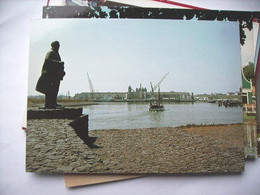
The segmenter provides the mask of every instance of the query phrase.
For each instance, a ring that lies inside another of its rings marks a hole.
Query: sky
[[[150,82],[154,85],[158,83],[165,74],[170,73],[160,85],[161,91],[192,92],[195,94],[210,93],[218,93],[237,92],[241,84],[241,61],[239,37],[239,27],[237,22],[168,20],[144,19],[37,19],[31,21],[30,49],[29,64],[29,78],[28,95],[41,95],[35,90],[35,86],[40,75],[45,56],[50,49],[51,42],[57,40],[61,43],[59,51],[61,58],[65,63],[65,69],[66,75],[60,85],[59,93],[64,95],[69,91],[72,96],[77,93],[85,92],[89,92],[88,73],[96,92],[126,92],[129,85],[135,89],[141,85],[151,91]]]
[[[254,62],[254,58],[255,54],[254,49],[254,45],[256,38],[255,36],[254,38],[254,32],[253,30],[249,31],[249,30],[245,28],[244,31],[246,36],[246,40],[244,45],[241,48],[241,55],[242,67],[243,67],[249,64],[249,62]]]

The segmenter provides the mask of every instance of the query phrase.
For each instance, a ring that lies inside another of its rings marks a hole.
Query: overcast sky
[[[129,85],[135,89],[141,85],[151,91],[150,82],[154,85],[169,71],[169,74],[161,85],[161,91],[192,92],[196,94],[217,92],[222,93],[238,91],[241,84],[241,62],[239,38],[239,30],[237,22],[198,21],[193,21],[126,19],[40,19],[31,21],[29,80],[28,95],[41,95],[35,90],[35,86],[40,75],[44,59],[46,54],[50,49],[51,42],[58,40],[60,43],[60,55],[65,64],[66,75],[61,83],[59,94],[65,94],[69,90],[72,96],[76,93],[89,92],[89,85],[87,75],[88,73],[93,84],[95,90],[101,92],[126,92]]]

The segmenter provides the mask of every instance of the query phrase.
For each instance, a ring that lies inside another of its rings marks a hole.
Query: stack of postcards
[[[259,135],[258,126],[260,106],[256,106],[260,102],[259,69],[260,64],[259,47],[259,12],[224,11],[208,9],[171,1],[155,0],[138,1],[68,0],[66,2],[48,1],[48,5],[43,8],[43,19],[32,20],[31,25],[26,143],[26,171],[41,173],[64,173],[66,186],[70,187],[160,174],[175,175],[179,174],[238,173],[244,172],[245,158],[257,158],[259,149]]]

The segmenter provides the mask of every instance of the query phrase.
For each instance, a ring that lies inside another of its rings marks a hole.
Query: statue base
[[[97,146],[93,143],[96,141],[97,137],[89,137],[88,132],[88,115],[84,115],[82,114],[83,110],[83,108],[65,108],[51,109],[40,108],[36,109],[28,109],[27,112],[27,118],[28,120],[33,119],[70,119],[74,120],[68,124],[73,128],[76,133],[84,142],[86,144],[91,148],[99,148],[99,146]]]
[[[27,119],[67,119],[74,119],[80,117],[82,114],[83,108],[66,108],[50,109],[46,109],[41,108],[37,109],[28,109],[27,112]]]

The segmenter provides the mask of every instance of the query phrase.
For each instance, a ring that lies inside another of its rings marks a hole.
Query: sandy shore
[[[102,148],[91,149],[78,137],[74,131],[68,124],[72,120],[62,119],[42,119],[40,120],[28,120],[26,159],[26,170],[29,172],[50,172],[73,173],[114,173],[118,174],[172,173],[206,173],[241,172],[244,168],[243,139],[243,124],[229,125],[199,126],[184,127],[172,128],[174,127],[138,129],[118,130],[97,130],[88,132],[90,136],[97,136],[98,138],[95,144]]]

